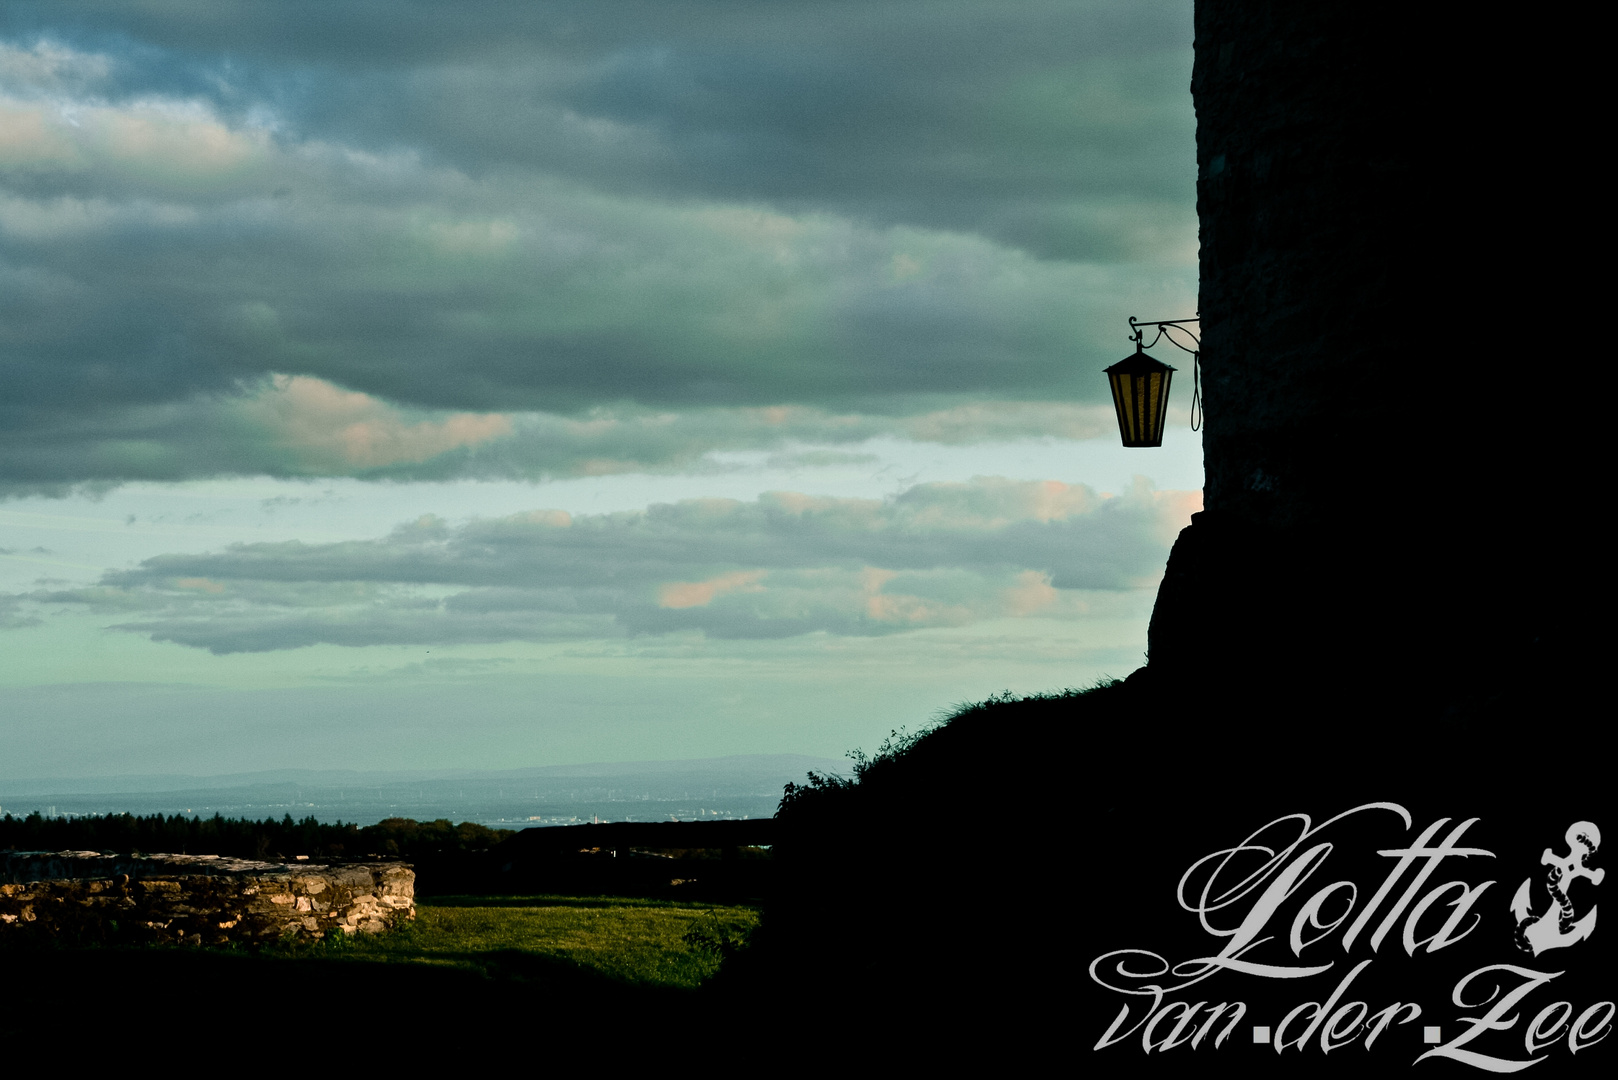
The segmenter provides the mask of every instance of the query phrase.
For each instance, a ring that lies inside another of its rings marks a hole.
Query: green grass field
[[[757,909],[629,898],[538,896],[530,897],[439,897],[418,901],[416,920],[391,932],[264,947],[88,946],[45,940],[11,943],[0,951],[0,971],[15,990],[0,1013],[0,1039],[72,1038],[74,1045],[112,1049],[160,1031],[192,1048],[233,1049],[268,1038],[290,1040],[302,1047],[343,1046],[380,1032],[422,1046],[458,1045],[470,1029],[496,1041],[507,1036],[577,1038],[610,1024],[669,1038],[707,1007],[696,989],[717,972],[724,947],[740,942],[758,922]],[[107,987],[139,987],[139,994],[105,998]]]
[[[418,901],[416,920],[393,931],[286,950],[299,956],[455,967],[499,978],[523,978],[525,970],[536,972],[565,965],[624,983],[665,988],[694,989],[717,970],[720,960],[719,942],[741,940],[758,922],[756,909],[626,898],[538,896],[534,897],[439,897]]]

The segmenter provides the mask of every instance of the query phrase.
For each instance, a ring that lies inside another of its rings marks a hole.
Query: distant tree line
[[[456,825],[445,819],[426,822],[394,817],[364,828],[352,823],[323,823],[311,816],[296,821],[291,815],[261,820],[157,814],[146,816],[119,814],[100,816],[46,817],[35,811],[23,818],[7,814],[0,820],[0,850],[23,851],[88,850],[119,854],[154,853],[208,854],[253,859],[288,859],[302,854],[312,858],[399,857],[408,859],[485,851],[514,833],[510,830],[492,829],[470,821]]]

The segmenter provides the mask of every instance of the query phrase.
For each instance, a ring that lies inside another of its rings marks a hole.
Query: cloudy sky
[[[314,767],[503,767],[774,752],[838,755],[962,701],[1087,684],[1140,665],[1151,603],[1170,541],[1200,504],[1201,452],[1181,388],[1163,450],[1121,450],[1100,369],[1128,352],[1126,317],[1185,318],[1196,306],[1190,1],[690,0],[433,4],[387,0],[125,0],[67,5],[7,0],[0,26],[0,778]]]

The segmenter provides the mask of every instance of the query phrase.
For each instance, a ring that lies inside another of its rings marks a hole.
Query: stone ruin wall
[[[414,872],[402,863],[290,864],[249,861],[216,856],[160,855],[129,856],[68,851],[0,853],[0,939],[28,933],[79,940],[125,940],[192,944],[259,943],[291,938],[317,941],[335,930],[347,934],[380,932],[414,918]]]

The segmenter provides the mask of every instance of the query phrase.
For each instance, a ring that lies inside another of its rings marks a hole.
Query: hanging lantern
[[[1161,447],[1164,429],[1171,377],[1176,368],[1148,356],[1137,339],[1136,353],[1105,369],[1109,378],[1124,447]]]

